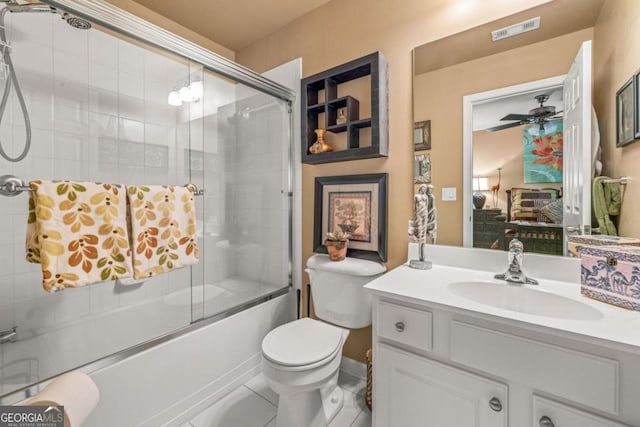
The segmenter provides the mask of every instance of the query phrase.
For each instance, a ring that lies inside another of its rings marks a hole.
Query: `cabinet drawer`
[[[552,425],[556,427],[628,427],[628,426],[611,421],[584,411],[579,410],[539,396],[533,395],[533,414],[532,427],[551,427]]]
[[[455,362],[530,386],[537,390],[548,392],[578,403],[616,415],[618,414],[618,387],[619,365],[617,361],[533,340],[456,321],[451,323],[451,359]]]
[[[432,351],[432,313],[385,302],[379,302],[377,306],[377,332],[379,337],[417,348],[423,350]]]

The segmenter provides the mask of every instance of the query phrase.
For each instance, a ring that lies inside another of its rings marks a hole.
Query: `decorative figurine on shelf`
[[[431,262],[425,260],[424,251],[424,246],[426,242],[426,237],[429,236],[432,244],[435,244],[437,233],[437,211],[435,205],[435,198],[433,194],[433,185],[422,184],[419,188],[418,192],[414,197],[414,206],[413,204],[414,213],[413,217],[408,224],[408,233],[412,241],[419,243],[419,259],[415,260],[410,260],[410,267],[418,269],[429,269],[433,266]]]
[[[329,144],[325,142],[324,137],[327,131],[326,129],[316,129],[315,132],[317,136],[317,140],[314,144],[310,146],[309,151],[311,154],[315,154],[333,151],[333,148]]]
[[[345,107],[341,107],[343,108],[338,108],[337,113],[336,123],[337,125],[344,124],[347,122],[347,108]]]

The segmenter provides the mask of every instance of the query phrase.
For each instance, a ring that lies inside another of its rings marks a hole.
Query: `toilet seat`
[[[264,358],[286,369],[317,366],[322,364],[326,361],[332,360],[342,345],[343,339],[343,329],[309,318],[303,318],[277,327],[266,335],[262,343],[262,350]]]

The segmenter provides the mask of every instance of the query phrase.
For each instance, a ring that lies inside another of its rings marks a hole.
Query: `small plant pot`
[[[327,249],[329,256],[331,261],[342,261],[346,256],[349,240],[343,241],[335,241],[325,240],[324,244]]]

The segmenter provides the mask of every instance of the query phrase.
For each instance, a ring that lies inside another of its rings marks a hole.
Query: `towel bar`
[[[603,181],[605,184],[618,183],[621,185],[627,185],[629,178],[627,177],[619,177],[621,178],[616,178],[608,179]]]
[[[27,185],[19,178],[15,176],[11,175],[4,175],[0,177],[0,194],[6,196],[12,197],[22,193],[24,191],[32,191],[31,187]]]
[[[19,178],[15,176],[11,175],[4,175],[0,177],[0,195],[12,197],[20,194],[25,191],[33,191],[29,185],[25,185],[23,181]],[[199,196],[204,195],[205,191],[204,189],[200,189],[194,184],[187,184],[185,185],[193,189],[194,195]]]

